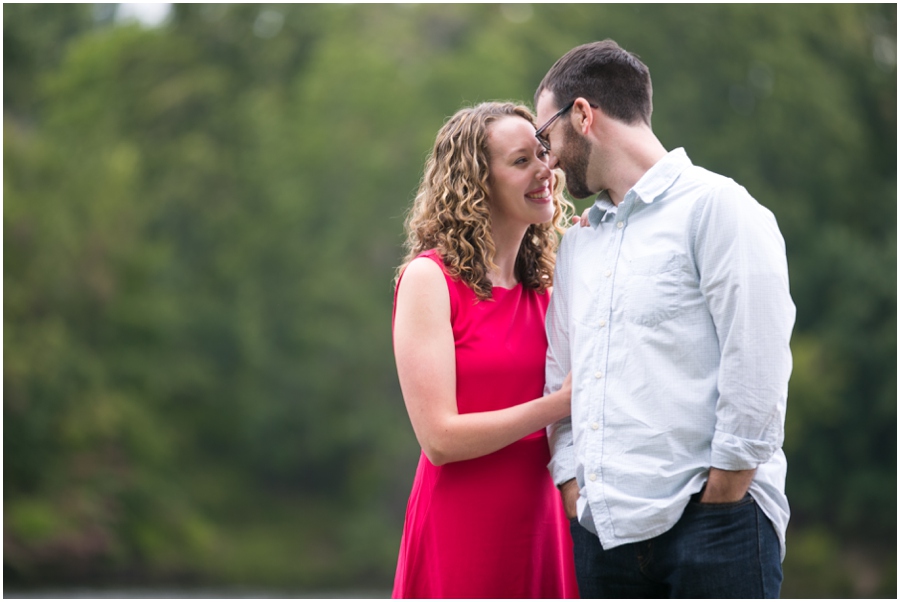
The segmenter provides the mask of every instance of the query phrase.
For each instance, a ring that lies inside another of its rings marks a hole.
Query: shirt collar
[[[674,183],[684,170],[691,166],[691,162],[683,148],[678,148],[669,152],[646,172],[632,188],[636,196],[646,204],[652,203],[660,196]]]
[[[616,206],[612,202],[606,190],[600,192],[596,199],[594,205],[589,209],[588,217],[590,225],[595,228],[606,218],[607,214],[615,214],[616,210]]]
[[[648,170],[631,189],[637,197],[646,204],[652,203],[660,196],[674,183],[684,170],[691,166],[691,162],[683,148],[677,148],[668,153]],[[597,227],[608,215],[616,214],[616,207],[612,202],[607,191],[603,190],[597,197],[589,212],[589,221],[592,227]]]

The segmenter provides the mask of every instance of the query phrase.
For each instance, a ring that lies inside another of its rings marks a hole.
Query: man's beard
[[[583,199],[593,195],[597,191],[592,191],[587,187],[586,176],[591,148],[587,139],[582,136],[577,136],[570,122],[564,121],[564,152],[559,159],[566,177],[566,187],[570,195],[577,199]]]

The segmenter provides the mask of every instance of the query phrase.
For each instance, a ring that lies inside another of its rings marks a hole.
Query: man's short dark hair
[[[579,46],[571,50],[557,61],[545,76],[535,94],[535,105],[544,89],[553,93],[557,107],[562,107],[577,98],[582,97],[599,105],[606,115],[632,125],[640,120],[649,125],[652,111],[652,87],[648,68],[633,54],[621,48],[615,41],[609,39]]]

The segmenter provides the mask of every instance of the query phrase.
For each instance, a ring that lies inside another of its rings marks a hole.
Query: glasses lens
[[[573,106],[575,101],[573,100],[555,114],[540,128],[536,131],[535,135],[541,144],[547,151],[551,150],[549,139],[543,134],[553,123],[559,117]]]
[[[550,150],[550,144],[548,139],[541,133],[542,134],[536,134],[536,136],[541,145],[548,151]]]

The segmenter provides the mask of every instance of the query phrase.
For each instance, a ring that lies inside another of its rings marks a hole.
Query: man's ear
[[[575,101],[571,110],[573,118],[573,127],[584,135],[586,135],[592,127],[595,117],[593,110],[589,102],[585,99],[579,96]]]

